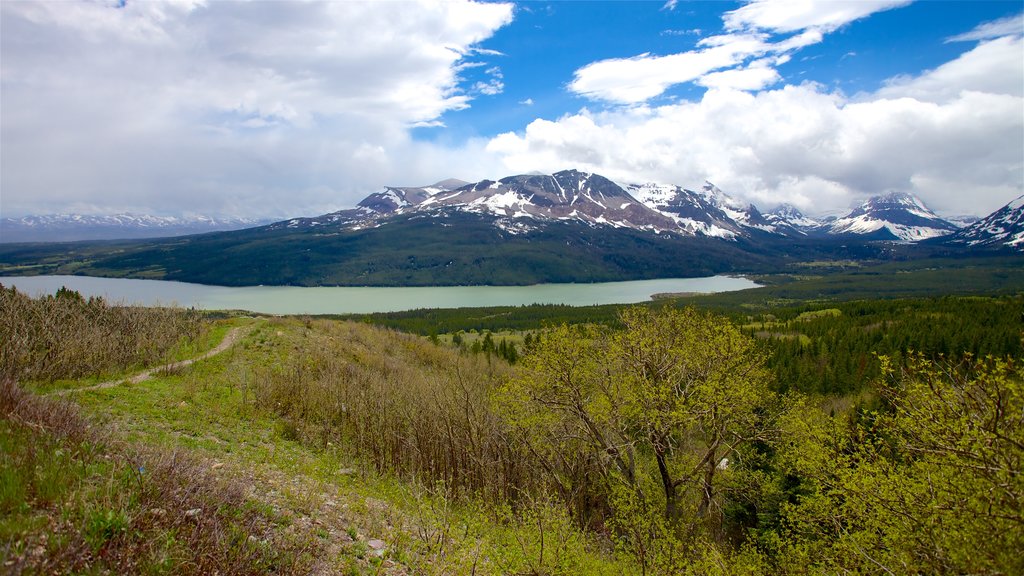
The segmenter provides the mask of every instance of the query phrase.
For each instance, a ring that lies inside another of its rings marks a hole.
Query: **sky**
[[[766,210],[786,201],[813,215],[843,211],[872,195],[895,191],[914,193],[941,215],[985,215],[1024,193],[1024,5],[1022,1],[799,0],[612,2],[300,2],[196,0],[4,1],[0,2],[0,216],[68,213],[236,216],[260,218],[311,216],[346,208],[385,186],[420,186],[451,177],[468,181],[573,168],[598,173],[622,183],[660,182],[695,188],[707,181]]]

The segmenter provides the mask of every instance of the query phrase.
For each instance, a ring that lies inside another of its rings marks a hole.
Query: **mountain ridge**
[[[494,225],[510,233],[523,234],[554,221],[577,220],[589,226],[607,226],[686,236],[703,236],[729,240],[766,234],[788,237],[809,237],[859,235],[878,240],[919,241],[955,232],[961,227],[937,216],[917,196],[895,192],[872,197],[843,216],[826,220],[811,219],[791,205],[784,205],[764,214],[753,204],[736,199],[708,181],[698,190],[691,190],[678,185],[651,182],[639,184],[618,184],[600,175],[576,170],[565,170],[549,175],[532,173],[470,183],[450,179],[427,187],[389,187],[369,195],[353,207],[316,217],[294,219],[274,225],[292,227],[334,225],[356,229],[382,225],[394,215],[414,213],[435,214],[448,210],[496,216]]]
[[[948,239],[948,243],[977,247],[1004,247],[1024,251],[1024,194],[1010,202],[1000,209],[970,225],[956,232]]]
[[[0,242],[6,243],[19,242],[65,241],[156,238],[222,231],[228,231],[268,224],[270,219],[231,217],[215,217],[203,215],[169,216],[159,216],[126,212],[104,215],[69,213],[0,218]]]

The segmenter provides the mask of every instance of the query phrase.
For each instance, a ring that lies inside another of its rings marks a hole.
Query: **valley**
[[[0,576],[875,576],[1024,576],[1024,3],[1001,0],[770,0],[702,1],[328,0],[233,2],[162,0],[0,0]]]

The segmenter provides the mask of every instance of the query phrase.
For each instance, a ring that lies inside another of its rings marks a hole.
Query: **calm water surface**
[[[643,302],[656,293],[679,292],[715,293],[757,287],[756,283],[745,278],[723,276],[584,284],[543,284],[527,286],[384,287],[278,287],[274,286],[228,287],[152,280],[116,279],[75,276],[50,276],[16,277],[0,277],[0,285],[13,286],[30,295],[51,294],[64,285],[86,296],[102,296],[110,301],[143,305],[172,304],[209,310],[236,309],[273,314],[332,314],[385,312],[427,308],[447,308],[541,304],[564,304],[576,306]]]

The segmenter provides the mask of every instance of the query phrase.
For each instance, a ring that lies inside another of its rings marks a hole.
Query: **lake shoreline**
[[[78,291],[85,297],[100,296],[117,303],[142,306],[173,305],[209,310],[241,310],[267,314],[355,314],[430,309],[547,304],[576,306],[649,302],[655,294],[678,293],[711,293],[740,290],[760,286],[748,278],[732,276],[720,276],[593,283],[541,284],[518,286],[353,287],[310,287],[276,286],[226,287],[172,281],[76,276],[41,276],[0,276],[0,285],[17,287],[19,291],[35,296],[52,294],[62,287]]]

